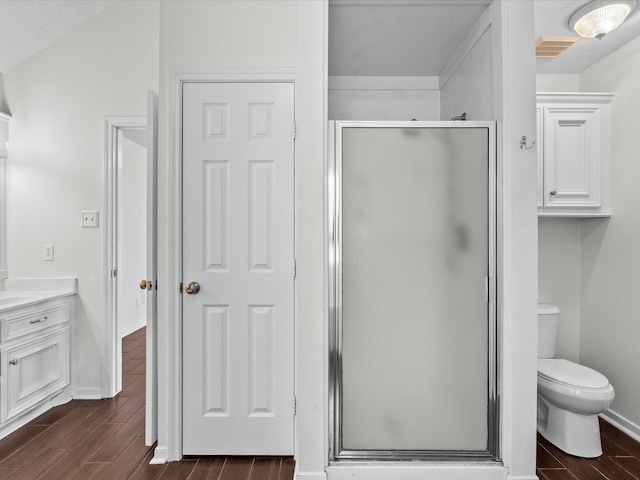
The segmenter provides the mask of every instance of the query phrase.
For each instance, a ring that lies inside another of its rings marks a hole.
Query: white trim
[[[105,275],[104,292],[105,303],[104,322],[104,342],[102,369],[102,389],[100,398],[111,398],[120,391],[122,382],[120,342],[117,341],[118,337],[116,317],[116,280],[110,273],[117,268],[116,259],[117,240],[116,236],[117,206],[117,185],[118,131],[122,129],[147,128],[147,118],[143,116],[117,117],[108,115],[104,120],[104,142],[105,146],[104,169],[104,266],[103,275]]]
[[[363,478],[369,480],[385,480],[392,479],[415,480],[438,480],[452,478],[460,480],[505,480],[507,476],[507,469],[499,464],[489,464],[467,463],[459,465],[443,464],[404,465],[400,464],[381,464],[376,463],[367,465],[349,465],[331,466],[327,468],[327,480],[346,480],[356,478]],[[531,477],[532,480],[537,477]]]
[[[78,400],[99,400],[104,398],[102,389],[97,387],[74,387],[72,394],[73,399]]]
[[[589,103],[603,104],[607,105],[611,103],[615,94],[614,93],[596,92],[537,92],[536,95],[537,102],[542,103],[576,104]]]
[[[329,0],[330,6],[342,6],[346,5],[361,6],[370,6],[391,5],[395,6],[412,5],[436,6],[437,5],[451,5],[451,0]],[[455,5],[489,5],[493,0],[456,0]]]
[[[297,470],[294,475],[294,479],[297,480],[327,480],[327,476],[326,473],[322,472],[314,473],[298,473]]]
[[[638,425],[626,418],[611,410],[608,410],[600,415],[601,418],[633,438],[640,443],[640,425]]]
[[[248,82],[279,82],[296,84],[298,79],[298,69],[251,69],[179,68],[170,70],[170,103],[169,170],[173,180],[169,188],[169,227],[172,234],[169,240],[170,262],[168,277],[169,296],[168,300],[169,308],[168,329],[169,339],[168,352],[169,358],[167,410],[168,414],[167,431],[168,445],[157,445],[153,458],[163,458],[170,461],[182,459],[182,325],[181,293],[179,287],[182,281],[182,107],[182,88],[184,83],[193,82],[229,83]],[[298,149],[296,141],[296,159]],[[299,104],[296,97],[295,105]]]
[[[430,90],[439,91],[439,77],[435,76],[330,76],[328,79],[328,90]]]
[[[154,456],[149,463],[149,464],[153,465],[156,464],[164,464],[168,463],[168,449],[166,448],[161,447],[157,447],[154,451]]]

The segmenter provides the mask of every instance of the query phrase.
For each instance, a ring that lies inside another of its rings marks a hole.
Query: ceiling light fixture
[[[576,31],[577,34],[583,37],[601,39],[608,33],[614,30],[622,24],[626,18],[636,5],[636,0],[596,0],[586,5],[575,12],[569,19],[569,26]]]

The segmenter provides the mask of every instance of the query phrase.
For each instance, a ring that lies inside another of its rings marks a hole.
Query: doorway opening
[[[105,271],[107,275],[106,290],[107,323],[105,333],[108,344],[105,353],[103,384],[103,397],[110,398],[122,390],[122,337],[146,325],[146,313],[143,308],[147,303],[147,294],[135,284],[145,278],[146,244],[146,151],[147,117],[109,117],[105,120],[106,156],[106,196],[104,221],[105,225]]]
[[[147,91],[147,117],[106,117],[105,122],[105,257],[105,309],[102,398],[110,398],[122,390],[122,338],[127,335],[146,326],[146,359],[145,444],[152,445],[157,439],[157,330],[156,325],[157,195],[157,95],[154,91]]]

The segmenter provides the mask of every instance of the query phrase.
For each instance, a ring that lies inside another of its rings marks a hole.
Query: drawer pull
[[[19,363],[18,359],[14,359],[10,361],[9,364],[12,365],[17,365]]]
[[[47,320],[47,316],[44,316],[44,317],[37,319],[31,320],[30,323],[32,324],[39,323],[43,322]]]

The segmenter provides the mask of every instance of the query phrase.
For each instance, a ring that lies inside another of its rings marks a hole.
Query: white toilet
[[[538,374],[537,429],[540,434],[553,444],[565,452],[580,457],[591,458],[600,456],[602,452],[598,415],[606,410],[613,401],[615,394],[613,387],[605,376],[592,369],[567,360],[554,358],[556,345],[557,324],[560,311],[557,306],[549,304],[538,304]]]

